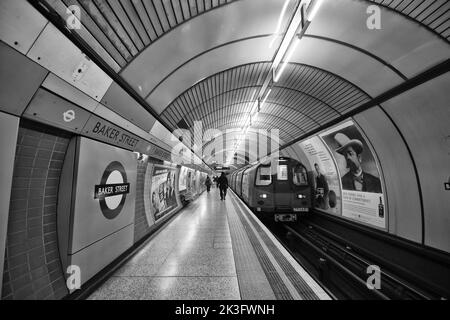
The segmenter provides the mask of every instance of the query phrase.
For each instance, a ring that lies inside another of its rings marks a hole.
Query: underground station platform
[[[196,200],[181,212],[160,231],[129,260],[122,265],[109,279],[90,295],[88,299],[110,299],[217,300],[329,300],[330,296],[326,292],[292,257],[272,234],[231,191],[224,202],[220,200],[218,188],[214,188],[210,193],[205,192]]]

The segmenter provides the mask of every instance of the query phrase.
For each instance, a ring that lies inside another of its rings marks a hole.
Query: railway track
[[[298,223],[279,224],[260,217],[261,221],[268,227],[298,262],[333,296],[337,299],[347,299],[356,300],[361,299],[388,300],[392,299],[399,300],[428,300],[445,299],[441,293],[426,285],[427,279],[416,279],[410,276],[409,278],[397,270],[392,270],[388,264],[383,263],[376,257],[367,252],[367,248],[363,248],[363,243],[359,246],[350,245],[348,240],[339,235],[307,218]],[[379,267],[380,288],[369,289],[368,280],[373,273],[373,266]]]

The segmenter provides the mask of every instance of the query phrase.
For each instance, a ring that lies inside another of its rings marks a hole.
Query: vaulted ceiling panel
[[[272,72],[272,64],[299,1],[291,0],[287,2],[285,15],[279,16],[286,1],[274,0],[40,0],[46,3],[65,19],[61,4],[81,7],[82,29],[71,31],[85,38],[88,47],[99,55],[117,74],[161,119],[170,129],[184,128],[194,133],[194,123],[201,121],[204,130],[211,129],[224,130],[242,128],[257,100],[268,85],[271,90],[257,117],[251,123],[250,131],[279,129],[282,142],[287,143],[344,116],[359,107],[450,57],[450,1],[443,0],[324,0],[320,10],[303,35],[282,76],[275,82],[273,77],[267,82]],[[368,5],[378,5],[381,11],[381,29],[374,30],[367,27]],[[196,145],[202,144],[202,138],[196,137]]]
[[[450,41],[450,2],[447,0],[403,0],[399,1],[387,0],[369,0],[372,2],[385,6],[414,20],[428,27],[444,38]]]

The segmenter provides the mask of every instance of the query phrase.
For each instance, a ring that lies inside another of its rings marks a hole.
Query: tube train
[[[237,170],[230,175],[230,186],[235,193],[256,213],[261,213],[265,216],[272,216],[277,221],[297,221],[297,214],[310,211],[312,204],[312,193],[310,181],[306,168],[302,163],[294,159],[284,157],[280,157],[271,162],[260,163],[241,168]]]

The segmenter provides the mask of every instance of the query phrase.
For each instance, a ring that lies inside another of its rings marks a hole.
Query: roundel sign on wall
[[[126,196],[130,191],[130,185],[127,181],[127,177],[126,172],[122,164],[116,161],[114,161],[107,166],[103,174],[99,185],[95,185],[95,190],[94,199],[99,199],[100,207],[103,214],[107,219],[113,219],[119,215],[126,201]]]

